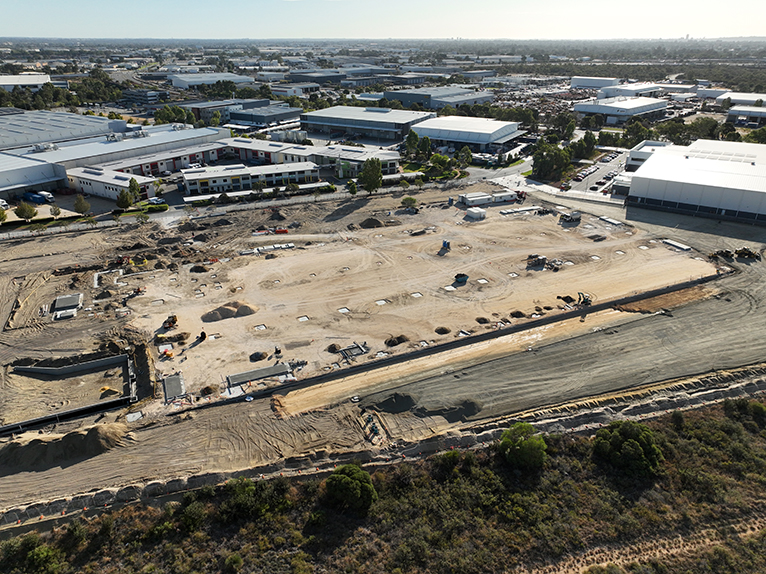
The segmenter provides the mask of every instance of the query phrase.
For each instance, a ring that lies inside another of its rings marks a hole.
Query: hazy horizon
[[[194,40],[387,40],[392,39],[415,40],[668,40],[685,38],[704,39],[763,37],[763,27],[756,15],[764,11],[759,1],[745,0],[737,4],[737,12],[751,13],[754,17],[737,20],[688,0],[680,0],[672,4],[651,0],[624,10],[618,5],[589,0],[572,3],[561,0],[544,0],[536,3],[508,0],[483,0],[478,11],[469,4],[455,0],[420,0],[416,3],[402,0],[392,0],[382,5],[372,0],[242,0],[217,5],[197,0],[178,2],[139,0],[124,4],[91,0],[77,0],[71,3],[49,0],[39,0],[33,4],[16,3],[6,8],[0,36],[7,39]]]

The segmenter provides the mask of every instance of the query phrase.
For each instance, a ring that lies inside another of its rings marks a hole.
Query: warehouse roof
[[[634,178],[645,178],[700,186],[761,192],[766,192],[766,150],[766,146],[739,142],[723,142],[708,140],[699,140],[688,146],[670,146],[658,149],[652,155],[635,173]]]
[[[496,143],[504,143],[526,132],[518,130],[518,122],[507,122],[490,119],[458,116],[444,116],[426,120],[413,127],[420,137],[427,136],[433,140],[452,141],[481,144]]]
[[[119,120],[111,120],[105,117],[95,116],[86,116],[64,112],[40,111],[27,111],[23,113],[6,114],[0,115],[0,149],[27,146],[36,144],[76,139],[118,131],[124,131],[126,122]]]
[[[740,105],[736,106],[732,106],[728,111],[728,115],[735,115],[740,114],[749,116],[754,117],[766,117],[766,108],[758,106],[753,106]]]
[[[31,74],[9,75],[0,75],[0,85],[14,86],[17,85],[31,85],[42,84],[50,82],[50,76],[47,74],[37,74],[33,73]]]
[[[97,157],[117,152],[131,151],[153,146],[166,145],[167,149],[171,149],[181,142],[193,140],[202,136],[218,134],[222,132],[215,128],[200,128],[165,131],[160,133],[150,132],[150,137],[127,137],[113,141],[105,140],[93,141],[79,145],[63,146],[56,150],[42,152],[35,154],[35,158],[54,163],[61,163],[88,158],[93,158],[98,161]]]
[[[175,80],[175,79],[192,84],[213,84],[218,81],[232,81],[235,83],[249,83],[254,82],[254,78],[248,76],[244,76],[231,73],[192,73],[190,74],[175,74],[167,76],[169,80]]]
[[[387,108],[367,108],[347,106],[335,106],[333,107],[306,113],[302,115],[302,119],[312,120],[317,119],[333,119],[363,121],[385,122],[395,124],[404,124],[435,116],[433,112],[426,112],[403,110],[395,110]]]

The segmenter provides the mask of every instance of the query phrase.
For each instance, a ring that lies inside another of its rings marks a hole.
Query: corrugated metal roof
[[[403,110],[396,110],[385,108],[367,108],[347,106],[336,106],[333,107],[306,113],[301,116],[309,120],[318,118],[327,119],[356,120],[361,121],[384,122],[396,124],[404,124],[434,116],[434,112],[426,112]]]

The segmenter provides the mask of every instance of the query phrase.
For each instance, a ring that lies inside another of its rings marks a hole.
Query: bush
[[[146,211],[149,212],[163,212],[168,210],[169,206],[166,204],[151,204],[146,206]]]
[[[509,463],[518,468],[528,470],[537,470],[542,467],[547,457],[546,453],[547,447],[544,438],[540,435],[535,434],[535,429],[531,424],[519,422],[515,424],[501,435],[499,446],[500,451]]]
[[[202,525],[207,515],[204,504],[199,501],[194,501],[183,510],[180,520],[182,525],[187,531],[192,532],[198,530]]]
[[[654,433],[645,425],[631,421],[615,421],[607,428],[599,430],[594,441],[594,455],[613,466],[637,477],[649,478],[659,473],[660,464],[663,460],[662,452],[656,443]]]
[[[349,510],[365,516],[372,504],[377,500],[378,496],[369,474],[358,466],[354,464],[349,464],[338,468],[326,481],[326,498],[328,503],[343,511]]]
[[[227,571],[232,572],[238,572],[243,566],[244,562],[241,556],[237,553],[233,553],[226,557],[225,563],[225,567]]]

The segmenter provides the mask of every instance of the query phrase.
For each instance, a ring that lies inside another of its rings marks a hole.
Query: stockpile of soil
[[[364,229],[369,229],[382,227],[385,225],[381,221],[375,218],[368,218],[360,223],[360,227]]]
[[[389,347],[393,347],[403,343],[409,341],[409,338],[405,335],[400,335],[396,337],[392,336],[385,340],[385,344]]]
[[[103,291],[95,296],[94,299],[97,300],[101,300],[113,297],[118,293],[116,291],[110,290],[106,289],[108,290]]]
[[[228,303],[202,315],[201,320],[206,323],[219,321],[224,319],[247,316],[253,314],[259,309],[246,303],[236,301]]]
[[[437,327],[435,330],[436,333],[441,335],[445,335],[450,333],[451,331],[452,330],[446,327]]]
[[[209,269],[203,265],[199,264],[190,268],[190,272],[193,273],[204,273],[209,271]]]
[[[263,352],[255,352],[251,354],[249,358],[251,362],[257,362],[265,359],[268,357],[267,353]]]
[[[117,423],[99,425],[69,433],[65,435],[45,435],[45,438],[38,438],[42,435],[34,434],[32,440],[27,440],[23,437],[8,444],[0,451],[0,467],[8,467],[20,470],[34,470],[56,466],[66,462],[84,459],[99,455],[121,444],[128,434],[126,425]]]
[[[474,399],[469,398],[462,401],[456,405],[447,407],[447,406],[436,409],[425,409],[420,407],[412,411],[418,416],[424,417],[433,416],[443,416],[448,422],[453,423],[464,420],[469,417],[474,416],[482,410],[482,404]]]

